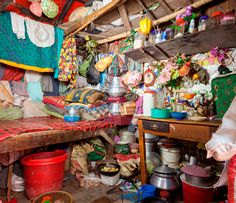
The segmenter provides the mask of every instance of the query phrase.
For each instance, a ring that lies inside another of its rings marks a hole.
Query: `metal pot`
[[[109,96],[114,97],[119,97],[124,95],[126,91],[123,84],[122,83],[119,77],[113,77],[110,87],[108,91]]]
[[[157,166],[153,171],[153,175],[151,176],[150,183],[160,189],[167,190],[174,190],[178,188],[179,187],[179,183],[177,177],[177,172],[175,169],[167,167],[168,166]]]
[[[207,170],[200,166],[196,165],[189,165],[182,167],[181,170],[185,175],[185,178],[188,183],[192,184],[192,185],[205,187],[212,186],[213,182],[213,179],[211,175]]]
[[[121,104],[119,103],[112,103],[108,106],[110,107],[108,108],[110,113],[113,115],[120,115],[120,110]]]

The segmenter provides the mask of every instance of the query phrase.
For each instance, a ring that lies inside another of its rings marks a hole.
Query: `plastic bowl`
[[[177,120],[181,120],[185,118],[186,118],[187,114],[187,112],[171,112],[171,117],[176,119]]]
[[[98,169],[99,173],[103,175],[112,177],[113,176],[117,175],[120,171],[120,165],[113,163],[106,163],[98,165]],[[102,171],[102,167],[103,169],[104,167],[108,167],[117,168],[118,170],[114,172],[108,172]]]
[[[64,115],[64,121],[69,122],[78,122],[80,120],[80,116],[78,115],[72,115],[74,116],[70,115]]]
[[[154,118],[169,118],[170,117],[170,113],[168,109],[154,108],[152,108],[151,111],[151,117]]]

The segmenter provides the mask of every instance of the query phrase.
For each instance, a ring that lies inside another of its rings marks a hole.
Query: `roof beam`
[[[121,18],[124,24],[125,29],[130,30],[131,30],[131,24],[130,24],[126,9],[124,4],[120,4],[122,5],[118,6],[118,10]]]
[[[165,10],[168,14],[169,14],[173,12],[172,8],[167,4],[165,0],[158,0],[158,1],[160,4]]]
[[[156,18],[152,12],[150,11],[149,10],[144,4],[142,0],[136,0],[139,5],[145,10],[147,11],[147,15],[153,20],[157,19]]]

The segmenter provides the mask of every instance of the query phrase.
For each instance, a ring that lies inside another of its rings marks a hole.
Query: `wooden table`
[[[221,123],[218,121],[208,121],[200,122],[187,120],[180,120],[180,121],[173,119],[157,119],[149,117],[139,117],[138,123],[139,135],[140,155],[141,181],[144,185],[147,181],[146,156],[145,153],[145,133],[147,133],[159,136],[164,136],[178,139],[198,142],[205,143],[210,139],[213,132],[215,132]]]

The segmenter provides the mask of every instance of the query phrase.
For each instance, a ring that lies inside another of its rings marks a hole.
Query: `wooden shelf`
[[[231,48],[236,47],[236,24],[230,24],[228,25],[222,25],[222,26],[207,30],[191,34],[187,34],[182,37],[180,37],[170,40],[153,45],[139,49],[134,49],[125,53],[126,56],[140,63],[151,62],[167,59],[172,56],[176,55],[178,52],[187,54],[188,55],[207,52],[213,48],[217,46],[223,48]]]

